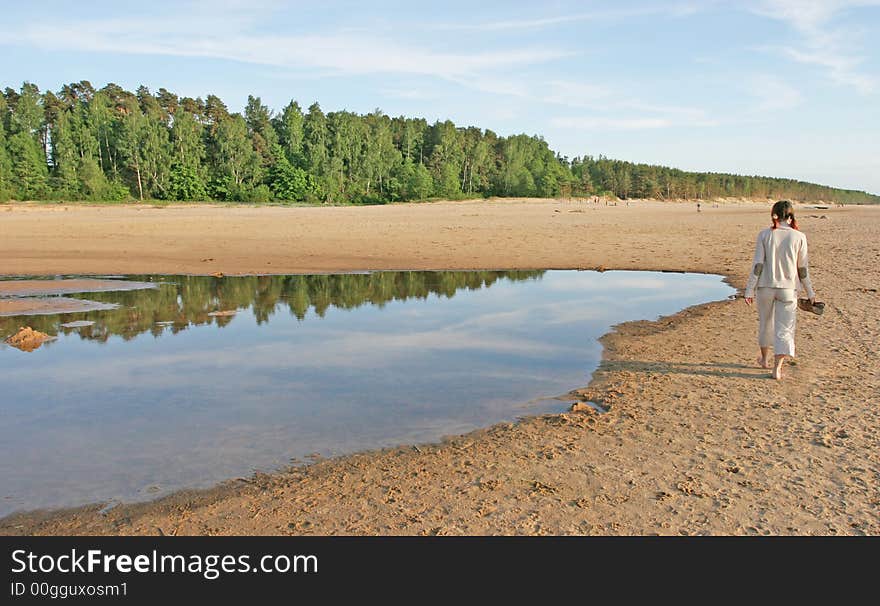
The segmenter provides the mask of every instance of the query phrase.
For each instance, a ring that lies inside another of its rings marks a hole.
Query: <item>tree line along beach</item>
[[[866,192],[829,187],[792,179],[684,170],[583,154],[570,159],[553,150],[540,134],[499,135],[489,129],[415,117],[390,117],[378,109],[368,114],[323,110],[317,101],[304,110],[295,99],[276,112],[250,94],[243,112],[232,112],[218,95],[192,98],[161,88],[155,93],[140,85],[133,93],[112,82],[98,89],[86,80],[63,85],[58,91],[41,91],[36,84],[26,82],[16,89],[7,86],[0,97],[0,199],[63,201],[82,200],[107,202],[130,200],[369,204],[407,200],[444,199],[504,196],[636,198],[712,200],[717,197],[789,198],[837,203],[878,203],[880,198]]]

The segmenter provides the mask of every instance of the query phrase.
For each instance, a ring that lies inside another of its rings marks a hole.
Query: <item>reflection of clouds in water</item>
[[[351,332],[338,343],[332,343],[325,349],[326,354],[338,348],[344,349],[345,353],[359,355],[380,349],[384,355],[388,352],[407,355],[414,351],[489,351],[501,354],[549,355],[565,352],[566,348],[533,339],[485,335],[476,335],[471,332],[449,328],[405,334],[388,335],[368,332]]]
[[[545,357],[567,353],[577,354],[578,350],[529,339],[498,336],[478,336],[466,331],[447,329],[438,329],[405,334],[386,334],[364,331],[341,331],[318,342],[310,342],[306,346],[284,339],[254,345],[230,346],[208,351],[190,351],[152,355],[139,360],[135,368],[125,356],[104,361],[101,365],[102,385],[106,388],[131,387],[133,381],[143,382],[152,372],[156,382],[168,387],[190,384],[199,380],[191,373],[205,370],[214,373],[224,368],[242,378],[241,387],[247,387],[247,372],[254,371],[313,369],[329,370],[334,367],[366,369],[391,366],[397,361],[417,355],[435,352],[482,351],[504,355],[525,355],[533,357]],[[55,368],[60,382],[93,381],[96,370],[93,363],[86,359],[73,359],[65,362]],[[37,380],[45,375],[43,370],[35,368],[21,369],[18,380]],[[212,375],[211,380],[223,380]]]
[[[587,291],[599,293],[610,290],[623,289],[662,289],[670,287],[667,281],[652,272],[611,271],[602,273],[586,272],[571,272],[572,276],[566,276],[562,279],[552,274],[545,277],[541,284],[542,290],[557,292],[570,292]]]
[[[567,286],[555,292],[581,292],[579,288],[567,288],[568,283],[591,283],[603,280],[605,288],[585,291],[582,296],[552,302],[510,299],[509,293],[504,293],[503,304],[514,308],[472,315],[451,324],[436,326],[450,319],[427,310],[408,309],[411,303],[394,303],[393,313],[409,320],[390,328],[384,324],[376,326],[375,330],[351,329],[348,322],[323,325],[321,320],[310,323],[270,321],[272,331],[258,344],[245,343],[169,353],[159,351],[139,358],[135,367],[125,355],[101,361],[102,383],[107,386],[131,387],[134,382],[143,383],[152,372],[158,383],[171,388],[199,381],[193,373],[205,372],[216,378],[217,369],[226,369],[235,376],[238,388],[261,387],[260,374],[279,370],[316,369],[366,369],[388,367],[416,356],[434,353],[485,352],[494,355],[514,355],[543,358],[561,355],[582,355],[582,349],[548,343],[539,332],[532,337],[515,333],[525,326],[556,326],[570,324],[614,323],[631,318],[630,310],[648,305],[705,296],[706,282],[720,290],[726,289],[716,277],[669,275],[648,279],[636,276],[566,272],[563,280],[552,274],[538,283],[497,285],[523,289]],[[88,358],[78,357],[62,361],[56,369],[58,382],[93,381],[96,369]],[[667,277],[678,284],[634,296],[608,284],[639,284],[640,290],[653,281],[662,284]],[[265,330],[253,326],[253,317],[242,316],[234,319],[220,332],[233,331],[233,323],[242,331]],[[26,367],[16,372],[20,380],[41,380],[42,369]],[[491,288],[472,292],[484,300]],[[436,327],[422,329],[412,325],[423,321]],[[652,317],[643,311],[637,316]],[[182,336],[168,335],[171,340]]]
[[[617,296],[624,295],[626,289],[642,290],[653,290],[659,293],[672,291],[680,293],[706,292],[706,289],[725,288],[720,276],[708,274],[690,274],[673,272],[622,271],[592,272],[567,272],[571,276],[562,276],[560,272],[548,272],[541,282],[541,289],[546,292],[578,292],[587,293],[591,296],[603,296],[608,291],[616,291]]]
[[[9,384],[0,431],[0,456],[0,470],[1,483],[28,503],[63,504],[92,500],[95,494],[129,498],[151,482],[173,488],[209,483],[263,466],[267,469],[286,463],[285,457],[319,451],[327,453],[433,439],[524,414],[563,409],[558,403],[537,403],[537,399],[556,396],[586,384],[602,353],[596,338],[620,321],[654,317],[731,292],[717,277],[661,274],[548,272],[541,281],[497,282],[489,288],[458,291],[452,299],[432,294],[426,300],[389,301],[383,310],[369,304],[355,309],[329,308],[323,321],[310,311],[308,321],[300,322],[281,304],[268,324],[257,325],[257,310],[242,311],[222,328],[206,324],[154,339],[148,332],[128,341],[113,336],[108,342],[82,341],[74,334],[63,337],[39,358],[4,357],[0,378]],[[42,386],[39,395],[29,390],[32,385]]]
[[[516,309],[481,314],[469,317],[461,321],[450,326],[450,329],[463,329],[470,328],[483,329],[503,327],[515,327],[519,325],[527,319],[532,310],[537,309],[540,305],[528,307],[520,307]]]
[[[588,321],[600,319],[608,315],[603,309],[596,306],[594,298],[580,301],[574,300],[555,303],[544,303],[526,304],[514,310],[483,314],[468,318],[452,326],[453,329],[470,329],[478,331],[490,328],[501,328],[514,329],[528,323],[537,320],[544,325],[554,325]]]
[[[550,326],[603,320],[620,321],[620,317],[635,307],[640,307],[648,303],[674,302],[686,298],[697,297],[706,291],[706,285],[677,285],[673,288],[668,288],[647,294],[606,294],[602,291],[592,292],[582,298],[567,298],[563,302],[526,304],[515,310],[480,315],[461,322],[455,326],[462,328],[470,327],[477,328],[493,326],[511,325],[518,320],[520,324],[539,318],[542,324]],[[719,290],[717,295],[720,299],[728,294]],[[657,311],[657,315],[677,310]],[[651,312],[643,313],[644,317],[651,317]]]

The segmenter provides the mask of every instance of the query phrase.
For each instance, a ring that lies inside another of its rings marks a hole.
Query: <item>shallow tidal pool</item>
[[[528,415],[563,411],[568,405],[556,397],[587,384],[602,355],[598,338],[620,322],[668,315],[695,304],[726,298],[734,292],[719,276],[652,272],[479,271],[475,272],[380,272],[361,274],[222,277],[157,275],[105,277],[153,284],[132,290],[62,293],[66,299],[82,299],[88,312],[0,316],[0,342],[24,325],[57,337],[28,352],[0,343],[0,516],[19,510],[150,499],[180,488],[206,487],[223,480],[334,455],[387,446],[428,441]]]

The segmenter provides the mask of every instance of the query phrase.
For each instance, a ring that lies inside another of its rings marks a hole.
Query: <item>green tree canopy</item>
[[[160,87],[155,94],[142,85],[132,93],[111,82],[99,90],[83,79],[43,93],[32,83],[5,88],[0,96],[0,198],[169,199],[192,200],[375,202],[468,196],[585,196],[607,193],[621,198],[704,199],[733,196],[853,203],[879,203],[880,197],[861,191],[838,189],[796,180],[722,173],[698,173],[589,155],[569,159],[556,154],[542,137],[517,134],[504,137],[477,127],[461,127],[448,120],[430,123],[419,117],[389,117],[378,109],[364,115],[344,110],[325,113],[317,102],[306,111],[293,99],[277,114],[253,94],[241,112],[234,112],[215,94],[191,99]]]

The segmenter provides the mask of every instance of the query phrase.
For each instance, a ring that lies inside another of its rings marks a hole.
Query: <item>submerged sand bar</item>
[[[0,317],[11,316],[36,315],[47,315],[108,310],[115,309],[118,305],[65,297],[22,297],[18,298],[0,299]]]
[[[134,290],[152,288],[157,288],[155,283],[120,280],[80,278],[72,279],[42,280],[0,280],[0,298],[7,297],[29,297],[99,292]]]
[[[65,297],[59,295],[86,293],[119,291],[157,288],[155,283],[119,280],[76,278],[74,279],[40,280],[0,280],[0,316],[39,315],[83,312],[115,309],[117,305]]]

